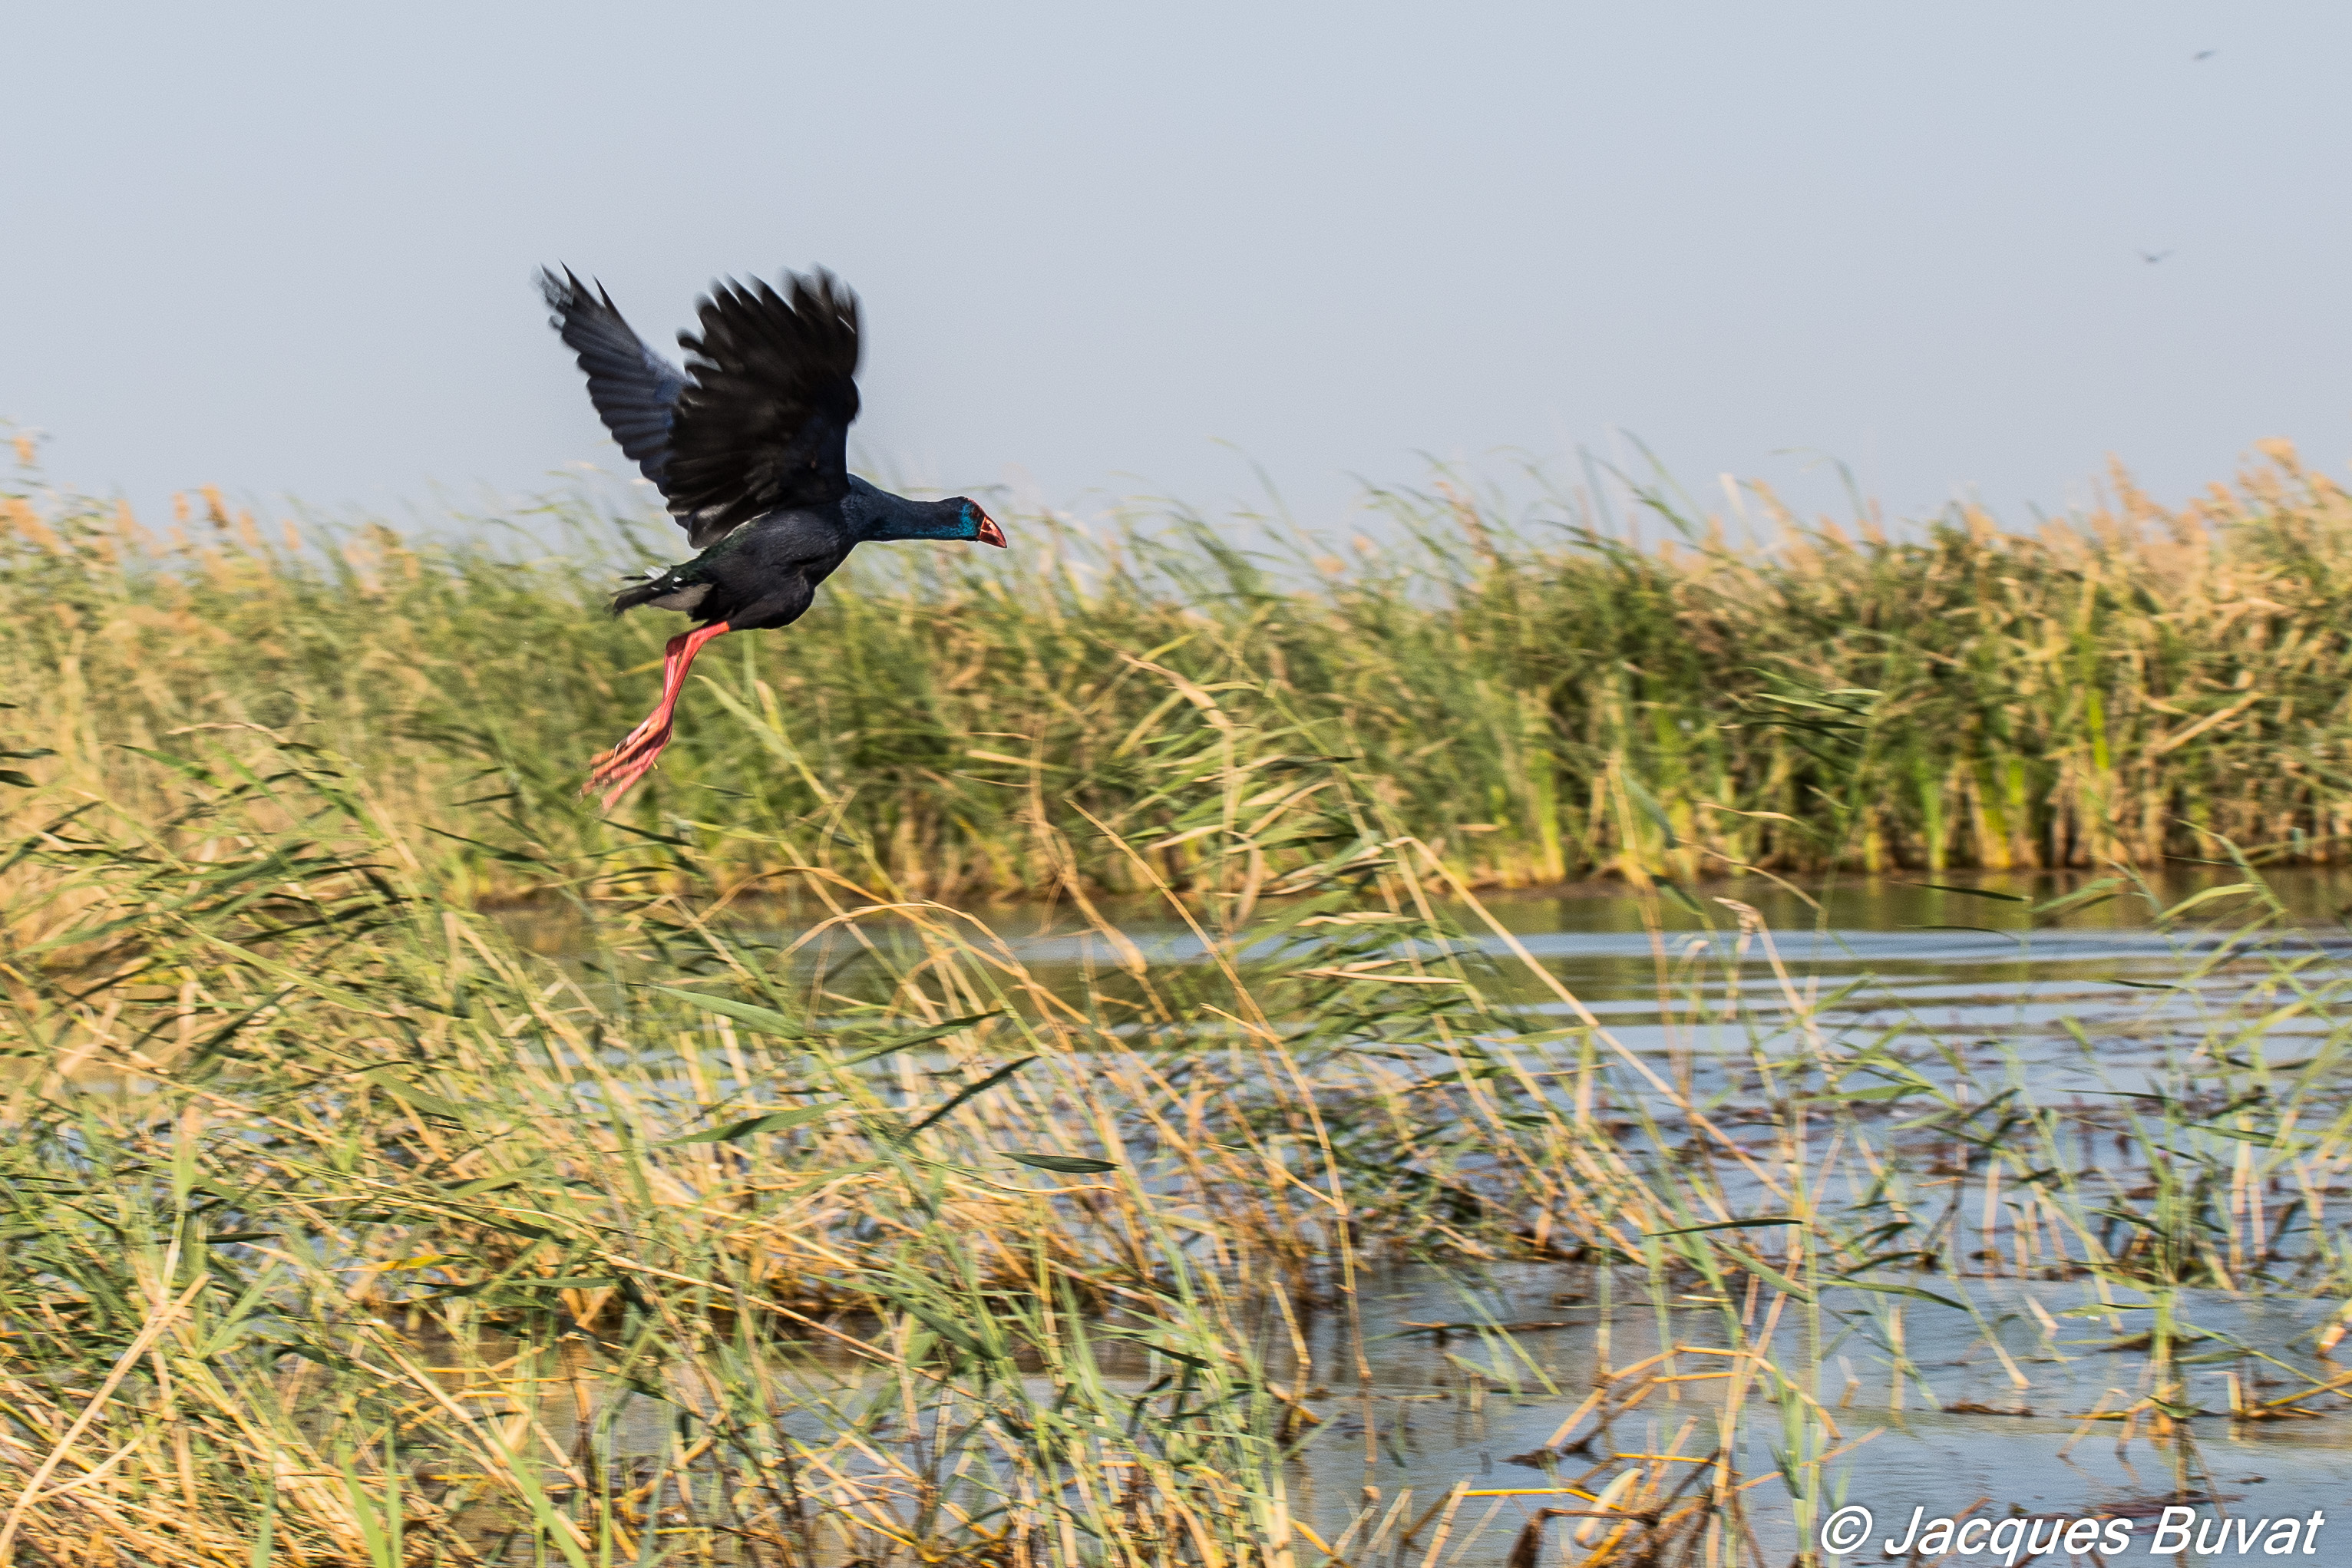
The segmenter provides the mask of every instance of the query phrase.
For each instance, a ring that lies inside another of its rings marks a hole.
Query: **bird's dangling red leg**
[[[693,661],[705,644],[731,629],[723,622],[679,635],[666,644],[663,691],[657,707],[614,748],[596,758],[581,792],[584,795],[603,790],[602,809],[609,811],[620,798],[650,769],[672,737],[674,710]]]

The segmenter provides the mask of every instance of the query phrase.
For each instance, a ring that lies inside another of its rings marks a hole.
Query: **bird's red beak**
[[[999,526],[982,512],[975,538],[980,542],[1001,548],[1009,548],[1007,538]]]

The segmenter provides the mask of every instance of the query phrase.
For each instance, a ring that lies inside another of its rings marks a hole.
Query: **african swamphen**
[[[860,350],[857,299],[831,275],[785,276],[781,293],[761,281],[719,283],[698,304],[699,330],[678,335],[688,357],[683,372],[650,349],[628,326],[600,285],[593,293],[568,270],[539,279],[557,329],[587,376],[591,401],[625,453],[660,490],[698,555],[614,595],[615,615],[644,604],[689,613],[700,624],[667,643],[662,696],[655,711],[614,749],[596,758],[583,794],[602,789],[607,810],[650,768],[671,737],[674,711],[692,660],[709,642],[728,632],[784,627],[809,609],[815,588],[862,541],[969,539],[1005,547],[1003,531],[970,498],[919,502],[885,492],[846,472],[845,438],[860,406],[855,379]]]

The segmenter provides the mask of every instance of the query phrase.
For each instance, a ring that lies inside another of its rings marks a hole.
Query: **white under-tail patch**
[[[708,583],[692,583],[646,601],[655,607],[677,612],[693,612],[709,592],[711,585]]]

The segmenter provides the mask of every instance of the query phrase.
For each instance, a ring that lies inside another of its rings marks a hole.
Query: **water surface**
[[[2318,868],[2273,873],[2267,892],[2210,896],[2167,927],[2160,911],[2245,879],[2234,868],[2194,866],[2055,912],[2034,909],[2092,883],[2087,873],[1861,880],[1799,891],[1756,878],[1676,894],[1511,894],[1443,913],[1477,952],[1508,963],[1516,943],[1628,1050],[1705,1098],[1737,1092],[1759,1046],[1786,1053],[1801,1038],[1832,1055],[1868,1048],[2018,1079],[2044,1102],[2130,1094],[2211,1040],[2216,1021],[2289,966],[2306,989],[2342,977],[2351,949],[2352,872]],[[1979,1278],[1927,1281],[1971,1312],[1827,1291],[1818,1317],[1792,1312],[1780,1331],[1789,1369],[1819,1363],[1813,1389],[1850,1440],[1880,1434],[1830,1467],[1848,1500],[1870,1507],[1881,1526],[1856,1560],[1875,1562],[1917,1506],[1935,1513],[2129,1513],[2140,1521],[2132,1555],[2144,1555],[2161,1501],[2187,1489],[2199,1512],[2338,1519],[2315,1561],[2352,1561],[2352,1418],[2337,1396],[2315,1400],[2319,1417],[2254,1422],[2199,1416],[2166,1442],[2086,1419],[2146,1395],[2151,1373],[2129,1304],[2110,1317],[2072,1316],[2097,1299],[2092,1281]],[[1458,1483],[1503,1495],[1467,1501],[1444,1562],[1501,1563],[1530,1511],[1576,1500],[1541,1492],[1611,1455],[1712,1441],[1713,1382],[1690,1382],[1601,1433],[1573,1460],[1537,1455],[1600,1375],[1672,1346],[1720,1343],[1723,1305],[1700,1299],[1650,1300],[1640,1279],[1613,1282],[1615,1307],[1604,1315],[1591,1269],[1528,1263],[1470,1270],[1394,1270],[1363,1289],[1370,1380],[1358,1381],[1334,1312],[1313,1324],[1319,1426],[1294,1468],[1297,1509],[1328,1536],[1373,1497],[1436,1500]],[[2183,1296],[2184,1316],[2217,1338],[2183,1371],[2191,1405],[2214,1413],[2261,1399],[2344,1371],[2314,1349],[2313,1334],[2341,1301],[2204,1290]],[[1075,996],[1121,962],[1120,950],[1061,908],[1013,908],[989,916],[1010,952],[1046,983]],[[2226,1035],[2234,1061],[2291,1068],[2330,1048],[2336,1030],[2320,1007]],[[1209,958],[1192,928],[1161,906],[1129,903],[1107,912],[1153,966],[1178,969]],[[1523,1029],[1575,1024],[1579,1009],[1527,977],[1503,998]],[[1784,1562],[1798,1545],[1775,1483],[1759,1490],[1756,1526],[1768,1558]],[[1746,1477],[1772,1473],[1778,1421],[1762,1412],[1746,1424],[1735,1459]],[[784,945],[809,929],[782,910],[748,910],[741,927]],[[797,965],[842,965],[855,946],[840,933],[802,946]],[[2229,946],[2268,896],[2278,904],[2259,954]],[[1900,1311],[1912,1372],[1897,1377],[1885,1343],[1889,1311]],[[1285,951],[1261,945],[1240,956],[1279,966]],[[1425,1535],[1399,1560],[1420,1562]]]

